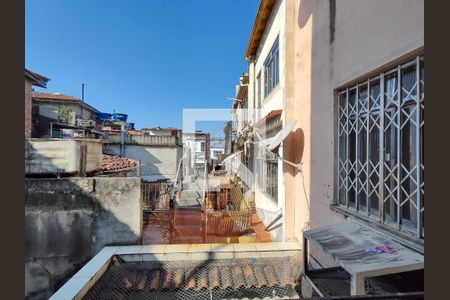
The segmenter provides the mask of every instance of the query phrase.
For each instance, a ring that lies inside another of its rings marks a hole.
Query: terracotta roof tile
[[[102,161],[102,171],[118,171],[126,169],[129,169],[137,166],[137,161],[132,159],[127,158],[118,156],[110,155],[103,154]]]
[[[38,92],[34,92],[32,93],[32,97],[33,99],[52,100],[58,100],[69,101],[73,101],[77,102],[82,100],[73,96],[66,95],[57,93],[48,93]]]
[[[260,127],[264,124],[269,122],[275,118],[281,115],[282,114],[282,110],[280,109],[278,110],[273,110],[269,112],[266,116],[257,122],[256,122],[254,126],[256,127]]]
[[[223,260],[193,261],[179,261],[165,262],[161,261],[145,262],[117,262],[122,265],[111,264],[102,277],[95,284],[88,293],[85,299],[93,299],[92,295],[104,295],[101,299],[110,299],[122,295],[132,296],[131,292],[138,292],[140,297],[156,293],[175,292],[181,295],[193,295],[208,291],[223,292],[232,289],[236,290],[257,288],[274,289],[288,287],[294,287],[298,284],[301,274],[301,268],[302,254],[291,257]]]

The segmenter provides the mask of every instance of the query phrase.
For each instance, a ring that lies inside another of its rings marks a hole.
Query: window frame
[[[262,71],[260,70],[257,76],[256,80],[257,84],[256,83],[257,87],[256,92],[257,92],[256,97],[257,95],[257,109],[261,109],[262,105],[262,96],[261,98],[262,91],[261,93],[262,88],[261,83],[261,79]]]
[[[264,192],[273,200],[278,204],[278,159],[273,155],[266,153],[264,164],[265,173],[266,173],[265,179]]]
[[[279,60],[280,62],[279,41],[278,35],[265,59],[263,64],[264,82],[264,99],[268,97],[271,93],[278,85],[280,81]]]
[[[423,159],[424,119],[424,55],[422,54],[402,64],[397,64],[386,71],[382,71],[335,90],[336,141],[335,146],[335,196],[332,204],[338,212],[359,216],[363,219],[378,223],[383,227],[387,226],[401,232],[411,234],[420,239],[424,239],[424,163]],[[393,170],[385,165],[386,147],[385,141],[386,135],[386,128],[392,127],[395,132],[395,149],[396,155]],[[359,116],[366,114],[367,123],[360,128],[365,128],[366,150],[365,155],[367,160],[365,164],[358,161],[358,152]],[[404,128],[414,123],[414,137],[408,136],[411,140],[406,144],[410,154],[412,144],[414,149],[413,155],[407,157],[412,162],[405,168],[403,161],[405,153],[402,152]],[[387,222],[385,209],[386,205],[386,192],[391,198],[394,192],[397,196],[394,201],[396,219],[393,223]],[[414,216],[408,214],[410,220],[415,220],[415,227],[404,226],[402,219],[402,211],[412,205],[416,208]],[[358,184],[366,186],[366,211],[362,213],[359,209],[358,194]],[[415,79],[408,93],[404,88],[404,71],[414,67]],[[372,128],[378,127],[378,142],[373,144],[379,148],[374,152],[370,147],[369,141]],[[378,210],[376,214],[371,214],[371,197],[370,189],[377,191],[378,203]],[[355,162],[349,162],[349,140],[355,131]],[[394,76],[394,97],[387,99],[388,92],[385,88],[389,76]],[[367,97],[364,109],[359,111],[359,89],[365,86]],[[349,185],[352,189],[354,184],[355,189],[354,208],[350,207],[349,194]],[[349,103],[349,90],[356,90],[354,109]],[[372,97],[372,87],[378,86],[379,99],[375,101]],[[415,185],[412,192],[404,189],[404,182],[411,184],[412,179]],[[378,152],[378,163],[370,165],[372,161],[370,154]],[[390,186],[386,184],[386,179],[391,179],[394,183],[395,188],[388,191]],[[376,185],[371,184],[371,177],[375,172],[378,178]],[[361,182],[361,174],[357,168],[365,168],[365,178]],[[352,114],[356,116],[355,124],[350,124],[349,119]],[[388,109],[395,111],[392,118],[386,116]],[[345,95],[345,108],[341,106],[342,95]],[[351,180],[350,171],[354,173],[355,178]],[[345,189],[345,200],[341,198]],[[378,103],[371,107],[371,101]],[[409,116],[407,110],[412,107],[411,112]]]

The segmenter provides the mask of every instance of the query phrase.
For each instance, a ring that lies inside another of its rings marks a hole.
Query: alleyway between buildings
[[[191,244],[214,243],[239,243],[268,242],[272,241],[269,234],[265,229],[264,225],[259,218],[256,212],[250,213],[250,223],[251,227],[243,233],[233,231],[234,220],[223,217],[221,220],[215,219],[213,223],[207,222],[207,215],[203,210],[202,205],[203,201],[202,196],[204,192],[203,183],[205,178],[203,174],[197,177],[193,176],[187,176],[183,183],[183,189],[177,202],[176,208],[172,209],[155,210],[151,212],[144,212],[143,228],[142,233],[142,245],[157,244]],[[212,227],[216,227],[221,222],[226,222],[231,223],[228,231],[219,233],[214,231]]]

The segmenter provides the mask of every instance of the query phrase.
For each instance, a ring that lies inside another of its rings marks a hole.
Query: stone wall
[[[25,179],[25,289],[26,299],[46,299],[52,294],[72,275],[105,246],[110,245],[131,245],[140,243],[142,215],[140,196],[140,178],[116,178],[94,177],[86,178],[72,177],[57,179]]]

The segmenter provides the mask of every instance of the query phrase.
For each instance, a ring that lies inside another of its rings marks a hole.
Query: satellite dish
[[[278,147],[294,128],[297,122],[297,120],[292,120],[288,122],[287,121],[286,126],[285,126],[273,137],[264,140],[263,142],[266,147],[267,148],[271,151],[272,151]]]

